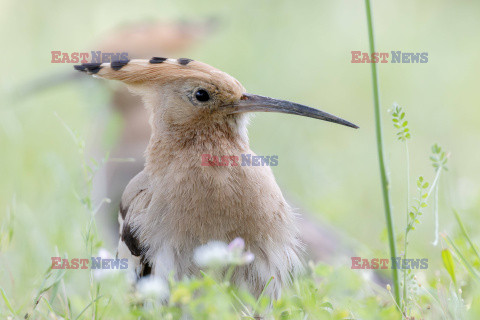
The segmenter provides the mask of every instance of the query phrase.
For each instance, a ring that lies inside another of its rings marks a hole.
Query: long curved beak
[[[245,93],[239,101],[231,105],[223,106],[231,113],[258,112],[274,112],[298,115],[318,119],[343,125],[357,129],[357,125],[328,113],[303,105],[283,100],[275,99],[267,97]]]

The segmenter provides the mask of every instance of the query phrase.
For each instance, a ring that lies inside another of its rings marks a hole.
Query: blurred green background
[[[82,237],[88,216],[78,203],[77,194],[82,192],[81,163],[76,146],[55,114],[90,143],[99,138],[107,151],[115,142],[115,131],[121,124],[115,116],[108,124],[107,137],[92,137],[93,125],[108,107],[109,94],[100,81],[85,77],[82,84],[71,82],[28,96],[23,92],[32,82],[47,75],[74,72],[71,64],[51,64],[51,50],[67,52],[88,51],[94,40],[120,25],[150,20],[170,22],[184,20],[217,19],[218,29],[182,55],[212,65],[234,76],[252,93],[285,99],[320,108],[358,124],[360,129],[356,130],[304,118],[273,114],[258,114],[252,120],[249,129],[252,150],[261,155],[279,155],[279,164],[273,170],[286,197],[297,205],[327,221],[367,249],[364,255],[388,257],[375,139],[370,70],[369,64],[352,64],[350,51],[367,51],[368,42],[363,1],[177,1],[65,1],[1,0],[0,5],[0,32],[2,43],[0,82],[0,215],[4,222],[9,211],[14,213],[14,237],[7,251],[1,253],[0,281],[19,298],[43,278],[39,270],[47,269],[56,250],[80,257],[84,251]],[[403,230],[405,222],[405,159],[403,146],[396,141],[388,110],[395,101],[405,108],[412,133],[410,148],[412,176],[424,175],[431,182],[434,174],[428,158],[431,144],[437,142],[451,153],[448,172],[441,181],[440,231],[449,231],[453,225],[452,207],[459,209],[478,243],[480,180],[479,72],[480,26],[480,2],[476,1],[373,1],[377,51],[428,52],[428,64],[380,64],[379,71],[384,132],[397,234]],[[427,209],[421,224],[411,236],[411,256],[439,259],[439,250],[433,250],[434,226],[431,209]]]

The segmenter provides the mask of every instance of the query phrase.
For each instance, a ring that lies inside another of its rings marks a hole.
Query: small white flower
[[[205,245],[199,247],[195,250],[194,255],[194,259],[197,264],[202,267],[209,266],[220,266],[227,265],[230,260],[230,252],[227,245],[223,242],[217,241],[212,241]]]
[[[254,259],[254,257],[253,253],[249,252],[250,251],[244,252],[245,247],[245,243],[243,239],[238,237],[237,236],[228,246],[228,248],[230,252],[230,264],[237,265],[243,265],[251,263]]]
[[[244,253],[245,243],[242,238],[235,238],[228,246],[225,242],[213,241],[205,245],[199,247],[195,250],[194,257],[195,262],[202,267],[211,266],[243,265],[251,263],[254,259],[254,254],[248,251]]]
[[[137,289],[140,295],[144,298],[152,298],[158,301],[166,300],[169,296],[169,289],[167,283],[163,280],[157,277],[151,276],[141,278],[137,284]]]
[[[233,252],[241,252],[243,251],[245,247],[245,243],[243,239],[239,237],[237,237],[228,245],[228,249]]]

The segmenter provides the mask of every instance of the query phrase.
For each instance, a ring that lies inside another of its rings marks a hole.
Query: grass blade
[[[389,183],[385,163],[385,157],[383,147],[383,141],[381,121],[378,76],[376,67],[376,63],[371,63],[371,68],[373,91],[375,119],[377,147],[380,171],[381,181],[385,211],[386,222],[388,235],[390,254],[392,258],[397,256],[396,250],[395,235],[393,224],[392,214],[389,190]],[[370,0],[365,0],[368,30],[370,55],[375,51],[372,12],[370,2]],[[400,306],[400,291],[398,269],[392,267],[392,275],[394,287],[394,291],[396,303]]]
[[[462,221],[458,212],[454,209],[453,210],[454,214],[457,221],[462,232],[462,233],[469,243],[474,252],[479,260],[480,262],[480,255],[477,250],[476,247],[471,240]]]
[[[91,301],[90,302],[78,315],[75,319],[76,320],[80,319],[80,318],[84,312],[88,310],[89,307],[90,309],[90,305],[91,306],[97,301],[103,297],[104,296],[98,296],[97,298]]]
[[[442,235],[442,236],[445,240],[453,249],[453,250],[458,257],[460,261],[471,275],[475,281],[480,282],[480,277],[471,264],[466,259],[455,245],[451,239],[448,235]]]
[[[16,315],[16,313],[11,304],[3,288],[0,287],[0,291],[2,295],[3,301],[4,299],[5,304],[10,312],[13,314],[11,315]]]

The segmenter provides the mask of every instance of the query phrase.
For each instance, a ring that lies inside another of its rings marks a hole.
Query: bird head
[[[252,112],[276,112],[303,116],[331,122],[358,129],[356,125],[328,113],[296,103],[247,93],[244,87],[236,79],[224,72],[201,62],[183,58],[173,59],[155,57],[149,60],[142,60],[118,61],[110,63],[88,63],[75,66],[76,70],[82,71],[101,78],[116,80],[126,83],[131,90],[142,97],[146,106],[152,113],[151,123],[153,132],[165,134],[180,132],[193,132],[197,134],[205,128],[210,131],[216,128],[246,136],[246,114]]]

